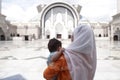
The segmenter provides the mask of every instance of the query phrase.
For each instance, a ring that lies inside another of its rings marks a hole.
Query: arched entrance
[[[50,31],[48,29],[46,32],[46,38],[49,39],[50,37]]]
[[[120,29],[117,27],[116,31],[114,33],[113,40],[116,41],[120,41]]]
[[[99,34],[99,37],[101,37],[101,34]]]
[[[114,35],[114,41],[118,41],[118,35]]]
[[[46,30],[50,29],[49,30],[50,32],[50,38],[56,37],[57,39],[58,37],[61,38],[67,39],[68,37],[68,28],[74,29],[75,26],[77,26],[79,18],[79,15],[76,9],[72,6],[66,3],[62,2],[55,2],[57,3],[53,3],[45,7],[41,13],[42,13],[41,16],[41,20],[40,18],[41,22],[40,21],[41,25],[42,31],[41,35],[42,33],[42,38],[45,38],[46,34]],[[48,29],[48,26],[46,26],[46,21],[49,21],[50,25],[49,23],[49,27]],[[67,22],[70,22],[70,20],[72,24],[69,28],[69,23]],[[60,30],[61,29],[63,30]]]
[[[0,41],[4,41],[5,39],[5,35],[1,27],[0,28]]]
[[[68,33],[68,39],[71,39],[73,34],[72,35],[72,30],[69,30]]]

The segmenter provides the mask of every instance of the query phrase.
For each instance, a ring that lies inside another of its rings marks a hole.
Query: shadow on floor
[[[46,61],[47,58],[43,56],[36,56],[38,57],[34,57],[23,59],[26,60],[37,59],[38,58],[45,59]]]
[[[5,56],[2,58],[0,58],[0,60],[17,60],[17,58],[13,56]]]
[[[11,76],[1,79],[0,80],[26,80],[24,77],[19,74]]]

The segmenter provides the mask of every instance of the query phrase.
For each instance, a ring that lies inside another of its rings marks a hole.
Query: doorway
[[[118,41],[118,35],[114,35],[114,41]]]
[[[4,41],[5,39],[5,35],[0,35],[0,41]]]
[[[1,27],[0,28],[0,41],[4,41],[5,39],[5,35]]]
[[[57,34],[56,37],[61,39],[62,37],[62,35],[61,34]]]

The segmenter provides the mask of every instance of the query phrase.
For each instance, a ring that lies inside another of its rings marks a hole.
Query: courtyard
[[[27,41],[0,41],[0,80],[45,80],[43,77],[43,72],[46,67],[47,67],[46,62],[47,58],[49,54],[49,50],[48,52],[47,47],[48,40],[46,39],[39,39],[41,40]],[[107,39],[96,39],[97,55],[97,68],[94,80],[120,80],[120,42],[118,41],[110,41]],[[67,47],[71,42],[70,40],[61,40],[63,44],[63,47]]]

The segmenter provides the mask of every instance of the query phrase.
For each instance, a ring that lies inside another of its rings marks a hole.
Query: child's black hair
[[[62,47],[62,45],[61,41],[58,40],[54,38],[53,38],[49,40],[48,44],[48,48],[50,52],[58,51],[56,50],[60,47]]]

